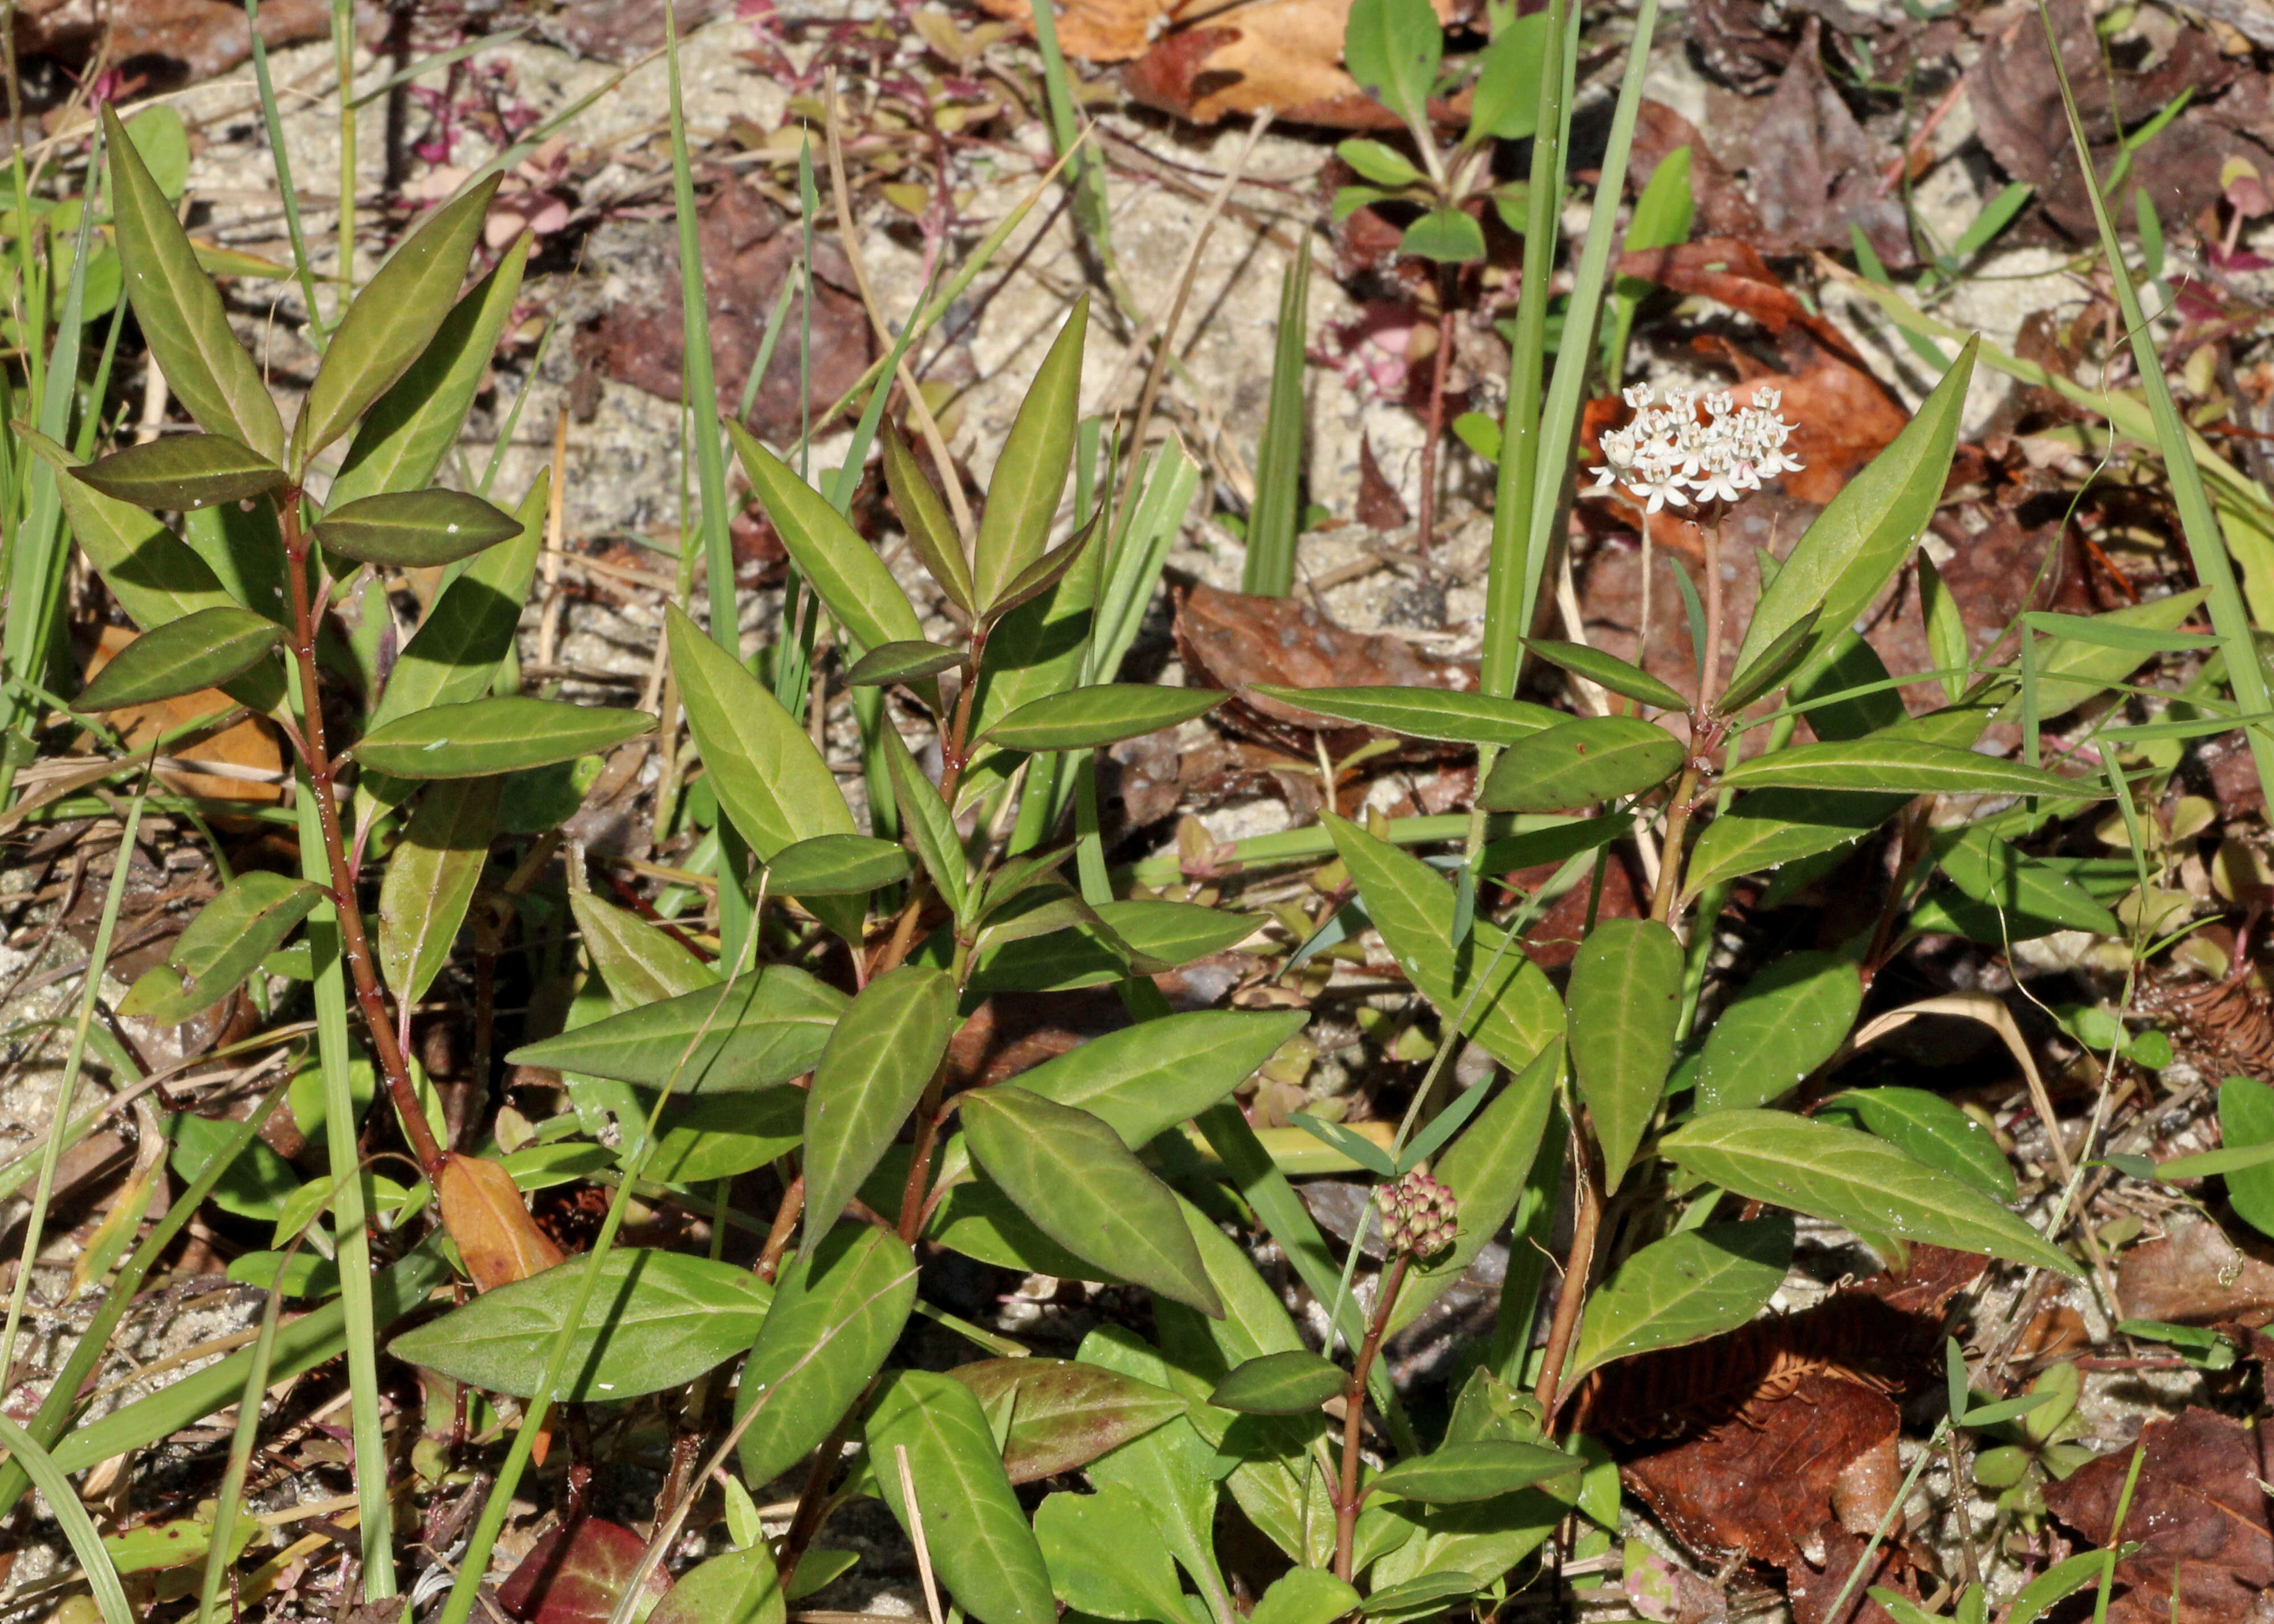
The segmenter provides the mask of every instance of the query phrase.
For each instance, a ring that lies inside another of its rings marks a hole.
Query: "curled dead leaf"
[[[533,1221],[510,1174],[499,1163],[453,1153],[446,1157],[437,1182],[441,1220],[479,1291],[529,1277],[563,1260],[564,1253]]]

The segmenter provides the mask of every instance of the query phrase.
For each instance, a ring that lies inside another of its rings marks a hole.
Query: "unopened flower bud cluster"
[[[1382,1191],[1379,1196],[1384,1244],[1390,1253],[1406,1252],[1424,1260],[1450,1247],[1457,1235],[1457,1201],[1452,1191],[1417,1168]]]
[[[1759,489],[1764,480],[1804,466],[1783,449],[1793,425],[1780,415],[1781,392],[1766,387],[1757,390],[1752,404],[1739,409],[1727,391],[1668,390],[1663,404],[1654,404],[1652,387],[1644,384],[1626,390],[1623,398],[1636,414],[1627,426],[1602,434],[1600,445],[1605,462],[1596,470],[1598,491],[1622,484],[1653,514],[1668,506],[1688,507],[1691,500],[1736,501],[1741,493]]]

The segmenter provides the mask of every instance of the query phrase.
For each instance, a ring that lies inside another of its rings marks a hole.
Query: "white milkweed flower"
[[[1729,391],[1669,390],[1660,404],[1646,383],[1623,390],[1623,398],[1635,415],[1624,427],[1604,433],[1600,440],[1604,461],[1595,470],[1595,491],[1623,485],[1653,514],[1696,500],[1735,502],[1743,492],[1759,489],[1764,480],[1804,466],[1783,448],[1794,425],[1780,414],[1781,391],[1765,387],[1756,390],[1751,404],[1739,407]]]

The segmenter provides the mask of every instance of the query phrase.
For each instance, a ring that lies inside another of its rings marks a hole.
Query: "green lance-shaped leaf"
[[[1965,625],[1958,598],[1943,580],[1931,558],[1922,553],[1916,562],[1916,571],[1921,611],[1931,665],[1946,673],[1940,680],[1946,699],[1954,703],[1960,702],[1966,689],[1972,653],[1970,635]]]
[[[1587,645],[1552,639],[1530,639],[1527,645],[1543,659],[1618,695],[1667,710],[1683,710],[1688,703],[1680,692],[1638,665]]]
[[[1331,1624],[1360,1607],[1361,1601],[1353,1587],[1322,1569],[1298,1568],[1282,1575],[1267,1589],[1249,1617],[1249,1624]]]
[[[1540,82],[1547,52],[1548,13],[1544,10],[1502,21],[1479,60],[1479,71],[1470,113],[1470,136],[1489,135],[1503,141],[1527,139],[1536,132]],[[1649,193],[1637,204],[1638,216],[1644,213]],[[1673,241],[1687,240],[1686,229]],[[1643,246],[1630,236],[1629,247]]]
[[[1172,1391],[1127,1374],[1093,1365],[1045,1357],[1020,1357],[990,1359],[956,1367],[947,1372],[974,1392],[990,1415],[1007,1408],[1011,1423],[1002,1447],[1005,1472],[1016,1485],[1082,1468],[1105,1453],[1187,1413],[1187,1400]]]
[[[2224,1147],[2235,1149],[2255,1148],[2274,1143],[2274,1088],[2254,1079],[2240,1075],[2225,1078],[2218,1091],[2218,1108]],[[2236,1212],[2263,1234],[2274,1234],[2274,1164],[2240,1168],[2225,1175],[2227,1195]]]
[[[235,989],[323,898],[322,891],[308,883],[264,870],[249,870],[232,881],[198,914],[170,950],[166,963],[145,974],[120,1006],[121,1014],[144,1015],[165,1024],[177,1023],[220,1001]]]
[[[576,1402],[622,1402],[689,1380],[742,1351],[757,1335],[773,1294],[746,1268],[681,1253],[629,1249],[613,1252],[599,1262],[599,1281],[571,1338],[565,1398]],[[581,1259],[495,1289],[393,1341],[389,1350],[405,1360],[493,1392],[531,1398],[542,1379],[552,1340],[568,1318],[585,1264]]]
[[[522,522],[479,497],[440,488],[375,494],[331,508],[312,531],[315,541],[326,550],[350,560],[395,568],[424,568],[450,564],[522,533]]]
[[[1462,208],[1448,207],[1430,209],[1405,229],[1398,245],[1401,252],[1442,264],[1465,264],[1484,259],[1487,243],[1478,220]]]
[[[763,1166],[795,1148],[802,1139],[805,1091],[793,1086],[772,1086],[742,1097],[720,1094],[697,1099],[667,1111],[642,1169],[644,1177],[668,1183],[687,1184],[734,1177]]]
[[[955,1026],[956,989],[953,979],[938,970],[905,966],[871,981],[848,1006],[819,1058],[809,1095],[805,1127],[807,1194],[803,1254],[810,1255],[892,1141],[937,1069]]]
[[[679,1094],[711,1095],[742,1093],[780,1085],[813,1069],[850,1002],[844,994],[793,966],[774,964],[722,985],[646,1005],[516,1049],[507,1057],[514,1064],[578,1072],[651,1088],[671,1086]]]
[[[1491,811],[1557,812],[1639,792],[1664,781],[1682,767],[1685,754],[1681,741],[1656,725],[1633,718],[1601,717],[1569,721],[1517,741],[1499,757],[1479,793],[1477,804]]]
[[[898,429],[887,419],[882,426],[882,460],[886,483],[910,545],[949,598],[969,614],[977,610],[970,563],[965,554],[952,518]]]
[[[1816,1114],[1824,1120],[1861,1128],[1901,1148],[1921,1162],[1962,1177],[2000,1202],[2014,1199],[2016,1186],[2012,1167],[1989,1129],[1945,1097],[1916,1087],[1885,1086],[1842,1091],[1826,1100]]]
[[[958,1605],[981,1624],[1056,1624],[1057,1611],[1044,1559],[1004,1469],[986,1415],[972,1392],[948,1375],[905,1370],[889,1379],[866,1425],[872,1469],[885,1501],[905,1530],[914,1525],[897,1462],[904,1448],[932,1564]]]
[[[127,447],[72,470],[79,480],[107,496],[146,508],[187,509],[245,499],[274,489],[284,483],[284,472],[267,458],[223,434],[203,433],[167,436]]]
[[[21,432],[22,441],[55,470],[56,489],[73,534],[130,617],[146,632],[188,614],[233,603],[206,561],[147,510],[98,492],[72,475],[85,464],[50,439],[34,432]]]
[[[1725,787],[1779,787],[1834,792],[1867,791],[1904,793],[2050,794],[2068,800],[2095,797],[2094,781],[2066,778],[2050,771],[1960,748],[1874,733],[1855,740],[1790,747],[1736,763],[1722,775]]]
[[[1454,897],[1442,876],[1419,860],[1382,841],[1345,820],[1329,816],[1322,820],[1357,884],[1367,913],[1403,971],[1449,1021],[1461,1020],[1462,1030],[1506,1066],[1521,1071],[1562,1030],[1562,1006],[1545,976],[1522,951],[1489,922],[1477,919],[1465,943],[1451,947]],[[1477,982],[1490,974],[1481,992]]]
[[[1913,419],[1864,470],[1849,480],[1808,530],[1764,592],[1738,650],[1736,666],[1743,670],[1784,632],[1813,610],[1819,615],[1811,661],[1822,656],[1900,569],[1941,500],[1977,353],[1977,341],[1970,339]]]
[[[334,334],[295,424],[292,449],[295,470],[305,470],[310,458],[343,433],[418,361],[456,304],[490,203],[501,177],[491,175],[430,215],[395,252],[355,298]]]
[[[283,425],[259,369],[232,332],[217,289],[202,269],[169,200],[152,176],[113,109],[103,110],[113,209],[124,285],[141,330],[173,393],[202,427],[250,447],[275,464],[284,454]]]
[[[1714,711],[1726,716],[1735,715],[1787,680],[1806,656],[1821,611],[1811,609],[1761,649],[1747,665],[1736,670],[1728,688],[1714,703]]]
[[[874,650],[888,643],[924,641],[921,624],[907,596],[879,556],[825,499],[734,422],[728,423],[728,433],[759,500],[796,565],[825,605],[863,648]]]
[[[521,526],[519,535],[474,557],[445,587],[399,658],[369,725],[373,728],[432,706],[475,699],[490,688],[509,648],[533,580],[549,496],[549,473],[541,471],[513,515]]]
[[[627,911],[583,891],[569,896],[572,913],[588,955],[606,985],[614,1008],[619,1015],[657,1002],[702,991],[720,981],[718,972],[665,931]]]
[[[1306,1350],[1291,1350],[1260,1356],[1238,1365],[1209,1393],[1210,1404],[1246,1414],[1285,1415],[1308,1413],[1346,1388],[1350,1375],[1328,1359]]]
[[[1141,1147],[1163,1131],[1199,1114],[1237,1088],[1306,1024],[1307,1013],[1301,1010],[1263,1012],[1207,1010],[1170,1015],[1102,1035],[1019,1075],[1018,1086],[1045,1100],[1089,1112],[1105,1122],[1133,1149]]]
[[[1653,1350],[1698,1342],[1751,1321],[1782,1283],[1792,1261],[1793,1224],[1788,1215],[1780,1214],[1755,1220],[1712,1225],[1668,1237],[1627,1257],[1591,1295],[1566,1378],[1567,1387],[1600,1365]]]
[[[1057,1492],[1045,1499],[1035,1515],[1035,1533],[1046,1562],[1054,1592],[1076,1614],[1135,1624],[1191,1624],[1171,1553],[1149,1524],[1142,1504],[1132,1490],[1109,1482],[1092,1493]]]
[[[881,1367],[907,1320],[915,1299],[916,1267],[911,1250],[898,1237],[867,1226],[842,1225],[832,1230],[809,1257],[794,1259],[783,1268],[772,1305],[744,1368],[736,1402],[737,1420],[764,1401],[742,1436],[739,1454],[747,1482],[761,1485],[795,1464],[826,1439]]]
[[[647,1618],[647,1624],[784,1624],[787,1610],[771,1547],[762,1540],[750,1547],[708,1559],[679,1577]],[[809,1553],[809,1561],[820,1553]]]
[[[1955,886],[1969,898],[2005,912],[2108,936],[2122,936],[2124,929],[2114,915],[2074,877],[2050,864],[2022,853],[2008,842],[1982,829],[1963,831],[1942,841],[1937,861]]]
[[[916,685],[964,663],[967,657],[963,650],[923,641],[905,641],[882,643],[859,658],[845,673],[847,685],[855,687],[901,684]]]
[[[1568,1040],[1581,1097],[1588,1108],[1603,1161],[1606,1189],[1616,1190],[1658,1106],[1672,1057],[1680,1014],[1683,959],[1681,944],[1668,927],[1655,921],[1609,920],[1600,922],[1581,945],[1572,963],[1568,996]]]
[[[1141,1165],[1106,1124],[1091,1115],[1006,1085],[961,1095],[963,1131],[975,1160],[1048,1237],[1088,1262],[1216,1318],[1224,1312],[1171,1192]]]
[[[1472,1596],[1485,1587],[1478,1574],[1466,1568],[1433,1567],[1413,1577],[1374,1590],[1359,1605],[1362,1617],[1387,1619],[1397,1624],[1424,1619],[1444,1611],[1448,1602]],[[1383,1575],[1416,1542],[1410,1541],[1386,1553],[1378,1574]],[[1477,1564],[1480,1568],[1498,1567],[1498,1561],[1489,1560]],[[1459,1545],[1464,1537],[1457,1533],[1444,1543]],[[1426,1542],[1433,1545],[1440,1541],[1431,1538]]]
[[[1276,701],[1321,715],[1369,726],[1416,739],[1505,747],[1571,719],[1565,713],[1526,702],[1492,695],[1417,686],[1308,689],[1256,683],[1251,691]]]
[[[1698,1113],[1761,1106],[1795,1088],[1841,1049],[1861,1006],[1862,984],[1856,964],[1846,956],[1832,952],[1805,951],[1785,955],[1759,971],[1728,1004],[1708,1033],[1694,1076]]]
[[[1744,1198],[1783,1207],[1859,1231],[1995,1255],[2074,1275],[2075,1263],[1970,1183],[1924,1164],[1891,1144],[1848,1128],[1781,1112],[1732,1109],[1694,1120],[1660,1140],[1660,1153],[1683,1169]]]
[[[612,748],[653,729],[657,719],[647,712],[574,704],[514,695],[438,705],[386,724],[365,735],[353,748],[357,758],[373,769],[410,780],[489,776],[542,766]]]
[[[1220,691],[1166,688],[1146,684],[1102,684],[1046,696],[1023,704],[989,727],[980,742],[1015,750],[1039,751],[1090,748],[1177,726],[1212,710],[1230,696]]]
[[[895,804],[900,813],[903,834],[937,891],[959,922],[966,922],[971,898],[968,861],[954,817],[935,786],[929,780],[895,728],[886,726],[880,740]]]
[[[806,733],[767,688],[675,606],[667,611],[667,636],[683,704],[713,790],[734,827],[764,861],[795,841],[820,836],[858,832],[834,777]]]
[[[458,301],[416,360],[365,413],[326,498],[335,508],[374,494],[425,489],[458,436],[513,310],[534,237],[525,232],[510,245],[498,265]]]
[[[1344,64],[1363,91],[1410,125],[1419,124],[1426,117],[1427,101],[1442,56],[1443,30],[1427,0],[1355,0],[1349,12],[1344,43]]]
[[[982,613],[996,613],[1013,582],[1043,557],[1071,464],[1078,413],[1081,365],[1089,302],[1086,293],[1077,303],[1038,370],[1006,437],[990,482],[987,502],[975,545],[974,594]]]
[[[776,894],[795,897],[863,894],[906,877],[911,867],[907,851],[891,842],[859,835],[826,835],[802,840],[779,851],[768,861],[769,890]]]
[[[421,997],[444,964],[471,901],[496,828],[502,779],[491,777],[439,782],[427,790],[409,821],[402,841],[390,859],[380,894],[378,956],[383,976],[399,1001],[407,1004]]]
[[[1375,1477],[1369,1486],[1372,1493],[1432,1504],[1462,1503],[1492,1498],[1553,1479],[1579,1474],[1585,1463],[1579,1458],[1544,1446],[1498,1440],[1449,1444],[1429,1455],[1406,1458]]]
[[[2037,666],[2036,702],[2039,722],[2052,720],[2125,678],[2151,657],[2148,651],[2066,637],[2048,638]],[[2198,587],[2091,617],[2095,626],[2161,632],[2172,631],[2199,610],[2208,591]],[[1997,720],[2015,721],[2022,716],[2022,699],[2018,694],[1999,712]]]
[[[283,628],[247,609],[229,606],[200,610],[162,626],[134,640],[102,667],[72,706],[77,710],[94,712],[149,703],[218,686],[245,673],[266,658],[283,639]]]

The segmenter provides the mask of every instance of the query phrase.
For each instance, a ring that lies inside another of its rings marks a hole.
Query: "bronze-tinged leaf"
[[[557,1528],[542,1537],[498,1590],[498,1603],[508,1616],[526,1624],[606,1624],[644,1553],[646,1542],[631,1529],[595,1517],[587,1517],[565,1529]],[[645,1587],[659,1598],[671,1589],[671,1578],[659,1563],[645,1580]]]
[[[563,1261],[564,1254],[533,1221],[510,1174],[499,1163],[454,1153],[447,1157],[437,1181],[441,1220],[479,1291],[529,1277]]]
[[[165,437],[128,447],[73,470],[75,477],[105,495],[147,508],[190,509],[258,495],[284,483],[284,472],[264,456],[228,436],[215,434],[188,434]]]
[[[1170,1390],[1098,1365],[1050,1358],[1006,1357],[967,1364],[947,1372],[973,1391],[991,1415],[1007,1398],[1012,1419],[1004,1447],[1004,1467],[1014,1485],[1035,1481],[1078,1468],[1186,1412],[1186,1400]]]

